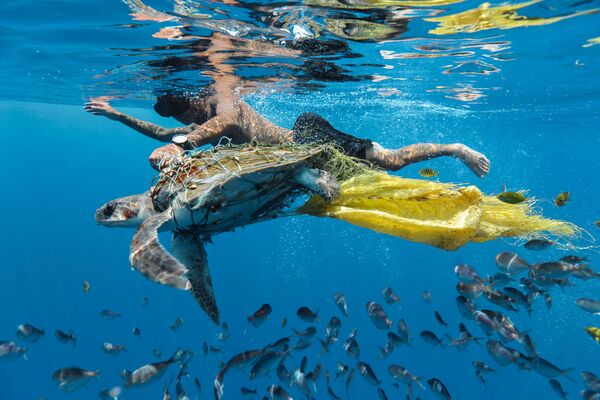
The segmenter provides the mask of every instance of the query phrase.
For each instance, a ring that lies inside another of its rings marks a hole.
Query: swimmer
[[[442,156],[451,156],[459,159],[481,178],[489,172],[490,162],[484,155],[461,143],[449,144],[419,143],[396,149],[387,149],[368,139],[361,139],[339,131],[321,116],[311,113],[304,113],[299,116],[291,130],[277,125],[261,115],[242,99],[240,93],[241,81],[234,73],[232,65],[227,63],[229,53],[235,46],[227,36],[213,33],[210,46],[202,53],[213,67],[212,71],[204,73],[212,78],[213,83],[194,96],[172,93],[159,96],[154,108],[159,115],[173,118],[187,126],[168,129],[155,124],[140,120],[116,110],[107,101],[93,100],[85,104],[85,110],[95,115],[101,115],[124,124],[147,136],[160,141],[170,143],[154,151],[150,157],[150,164],[159,171],[172,157],[180,155],[183,151],[209,144],[215,145],[224,137],[228,137],[234,145],[254,141],[266,144],[279,144],[288,142],[321,144],[328,143],[335,144],[342,148],[347,155],[366,160],[384,169],[395,171],[414,163]]]

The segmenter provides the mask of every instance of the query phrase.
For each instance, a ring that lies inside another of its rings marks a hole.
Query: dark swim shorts
[[[293,138],[294,142],[302,144],[326,144],[328,143],[337,145],[342,148],[346,155],[362,159],[366,159],[366,152],[368,148],[372,146],[372,141],[368,139],[360,139],[337,130],[326,120],[317,114],[311,113],[304,113],[299,116],[294,125],[293,130]]]

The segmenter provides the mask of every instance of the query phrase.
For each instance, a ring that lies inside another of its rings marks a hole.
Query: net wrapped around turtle
[[[278,145],[261,145],[251,144],[242,146],[221,146],[209,151],[191,152],[176,163],[176,167],[162,173],[153,191],[153,199],[159,208],[166,199],[160,197],[166,186],[175,185],[190,189],[189,177],[203,175],[210,179],[215,169],[226,169],[234,173],[242,167],[236,159],[236,151],[250,151],[252,162],[245,162],[244,168],[262,168],[268,165],[285,165],[288,151],[305,153],[312,166],[329,172],[334,175],[340,184],[340,195],[329,202],[315,194],[298,209],[298,213],[322,217],[331,217],[379,232],[430,245],[447,250],[454,250],[470,242],[483,242],[505,237],[519,237],[528,238],[553,236],[568,237],[580,234],[580,229],[571,223],[546,218],[536,213],[533,199],[516,205],[504,203],[495,197],[483,194],[477,187],[419,179],[411,179],[388,174],[362,161],[348,157],[333,146],[316,146],[292,144]],[[277,148],[286,149],[279,157]]]

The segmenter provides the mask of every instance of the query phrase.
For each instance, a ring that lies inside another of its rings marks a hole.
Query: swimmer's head
[[[95,217],[97,223],[109,227],[137,227],[147,218],[156,214],[149,192],[143,193],[145,194],[129,196],[113,200],[105,204],[97,209]]]
[[[157,98],[157,101],[154,106],[154,110],[160,115],[164,117],[174,117],[183,114],[188,111],[191,105],[190,98],[183,95],[175,94],[165,94]]]
[[[209,86],[195,94],[185,93],[170,93],[159,96],[154,106],[154,110],[160,115],[164,117],[172,117],[185,124],[195,123],[200,124],[205,122],[214,115],[211,115],[211,109],[206,100],[215,94],[213,88]]]

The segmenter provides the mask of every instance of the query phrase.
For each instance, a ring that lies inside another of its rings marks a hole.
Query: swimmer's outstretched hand
[[[91,99],[91,101],[84,103],[84,110],[94,115],[104,116],[110,119],[115,119],[119,113],[106,101],[97,99]]]
[[[487,157],[481,153],[478,152],[465,145],[461,144],[456,144],[460,148],[455,156],[465,163],[478,177],[482,178],[489,173],[491,164]]]

